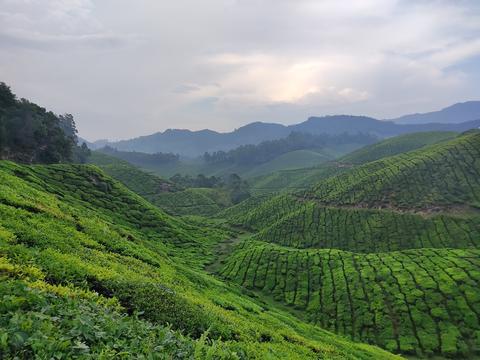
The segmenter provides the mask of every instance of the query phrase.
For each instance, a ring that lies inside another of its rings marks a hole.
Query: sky
[[[26,98],[57,113],[73,113],[80,135],[89,140],[106,138],[114,140],[130,138],[172,128],[205,129],[228,131],[254,121],[275,122],[289,124],[301,122],[312,116],[335,114],[367,115],[382,119],[395,117],[408,113],[437,110],[457,102],[480,99],[480,1],[475,0],[217,0],[0,0],[0,81],[6,82],[19,97]]]

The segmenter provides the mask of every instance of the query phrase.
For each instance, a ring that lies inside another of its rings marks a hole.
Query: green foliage
[[[0,350],[1,358],[85,358],[314,359],[388,359],[397,357],[371,345],[353,343],[352,339],[411,356],[438,356],[454,358],[474,357],[480,355],[480,254],[479,177],[480,133],[473,131],[437,144],[443,134],[395,139],[346,158],[358,163],[382,157],[374,162],[351,166],[344,162],[328,163],[313,169],[256,179],[260,195],[249,198],[209,219],[194,215],[175,218],[158,208],[163,208],[174,214],[213,214],[232,203],[233,193],[216,188],[185,188],[140,170],[123,161],[94,152],[90,160],[118,180],[114,180],[94,165],[20,165],[5,161],[0,162]],[[312,190],[274,195],[260,187],[302,189],[319,180]],[[222,181],[243,196],[243,180],[236,175]],[[230,224],[256,231],[251,235],[228,229],[223,216]],[[227,283],[204,272],[218,270]],[[386,157],[407,148],[417,151]]]
[[[91,151],[88,147],[84,141],[81,145],[82,146],[77,146],[74,148],[73,157],[73,162],[82,164],[87,163],[88,159],[91,155]]]
[[[232,255],[223,258],[219,271],[223,277],[289,306],[298,317],[356,340],[378,345],[392,352],[418,356],[438,356],[456,358],[476,358],[480,353],[480,298],[478,288],[480,280],[480,215],[478,211],[480,188],[480,131],[471,131],[451,140],[350,168],[326,177],[311,190],[277,195],[268,194],[254,197],[221,213],[232,224],[255,231],[251,239],[239,242]],[[384,156],[380,146],[373,149],[373,157]],[[360,152],[349,158],[366,159],[368,154]]]
[[[290,194],[273,197],[256,197],[222,213],[233,224],[257,231],[256,239],[296,248],[333,248],[361,252],[381,252],[424,247],[441,248],[446,247],[457,248],[480,247],[480,216],[462,216],[443,214],[428,216],[413,213],[350,207],[352,208],[326,207],[313,201],[309,201]]]
[[[198,188],[191,188],[176,192],[166,192],[158,194],[155,198],[150,200],[154,204],[160,207],[172,215],[199,215],[208,216],[217,213],[223,208],[232,204],[228,194],[228,193],[220,189]]]
[[[202,177],[206,181],[213,181],[214,188],[183,188],[187,185],[205,185],[205,181],[197,183],[195,178],[177,176],[168,181],[140,169],[123,160],[94,151],[88,161],[97,165],[108,174],[148,201],[172,215],[212,215],[227,207],[232,205],[232,202],[242,200],[248,193],[245,182],[232,175],[225,180],[214,177],[210,178]]]
[[[275,168],[267,174],[250,179],[251,191],[254,194],[260,194],[290,191],[306,190],[324,179],[344,172],[355,166],[383,158],[414,150],[429,145],[455,138],[454,137],[458,134],[450,132],[423,132],[417,133],[402,135],[378,142],[374,144],[365,146],[342,157],[337,162],[328,162],[315,167],[311,167],[307,164],[301,169],[275,171]],[[303,163],[299,159],[297,163]]]
[[[395,357],[375,347],[359,345],[303,322],[288,313],[246,295],[236,286],[226,284],[204,273],[201,268],[212,259],[212,246],[231,235],[220,227],[200,220],[190,223],[169,216],[93,166],[77,165],[23,166],[8,162],[0,162],[0,298],[0,348],[5,358],[73,358],[183,358],[261,359],[265,358],[314,359],[319,357],[357,359],[386,359]]]
[[[29,284],[22,281],[8,280],[0,283],[0,333],[0,352],[4,359],[12,358],[19,359],[44,358],[69,359],[73,358],[88,359],[95,358],[106,359],[151,358],[151,353],[156,353],[158,359],[183,358],[193,358],[195,342],[165,327],[157,326],[133,316],[125,316],[115,309],[92,300],[83,298],[73,291],[67,294],[60,293],[37,288],[38,284]]]
[[[342,163],[332,162],[327,162],[315,167],[304,168],[291,170],[284,170],[273,172],[268,174],[255,177],[249,180],[251,187],[251,191],[253,195],[260,195],[284,192],[293,192],[307,189],[327,178],[346,171],[352,167]]]
[[[43,108],[24,99],[18,100],[7,85],[0,83],[0,159],[8,159],[28,163],[53,163],[70,161],[72,157],[72,152],[76,142],[76,128],[71,115],[57,117],[53,112],[48,112]]]
[[[402,135],[387,139],[371,145],[368,145],[341,158],[339,161],[350,164],[363,164],[391,156],[407,152],[440,142],[450,140],[457,136],[459,134],[452,132],[417,132],[419,133],[414,133]]]
[[[464,134],[450,141],[437,144],[411,152],[390,157],[363,165],[341,175],[327,179],[316,186],[311,194],[307,194],[323,204],[374,207],[404,209],[416,209],[428,211],[433,211],[458,205],[465,206],[480,207],[480,132],[476,131]]]
[[[301,312],[306,319],[325,328],[359,341],[376,344],[390,351],[423,356],[435,354],[458,358],[473,356],[480,351],[479,329],[480,297],[478,291],[480,279],[480,251],[474,250],[426,249],[374,254],[358,254],[335,250],[296,250],[258,242],[242,242],[220,271],[223,276],[248,288],[260,290]]]

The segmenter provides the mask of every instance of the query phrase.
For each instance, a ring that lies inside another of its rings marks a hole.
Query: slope
[[[277,301],[291,306],[297,316],[354,339],[374,343],[389,350],[411,355],[474,358],[480,354],[480,294],[478,290],[480,275],[479,249],[480,245],[480,215],[478,208],[480,157],[480,132],[474,131],[427,147],[364,164],[323,180],[309,191],[293,194],[270,195],[252,199],[223,213],[232,224],[246,227],[255,232],[252,238],[239,244],[220,270],[225,278],[273,297]]]
[[[478,284],[480,280],[480,250],[421,249],[413,251],[367,254],[358,254],[337,250],[297,250],[264,243],[247,242],[230,257],[220,272],[225,278],[269,296],[291,307],[298,316],[322,327],[357,340],[376,344],[393,352],[421,356],[441,355],[453,358],[475,357],[480,352],[479,325],[480,298],[478,292]]]
[[[368,145],[347,155],[342,157],[339,161],[351,164],[363,164],[383,158],[414,150],[425,146],[434,144],[443,141],[452,139],[459,134],[452,132],[421,132],[403,135],[387,139],[371,145]]]
[[[263,193],[283,191],[292,191],[306,189],[324,179],[333,175],[339,174],[355,165],[359,165],[386,157],[395,155],[413,150],[455,137],[458,134],[451,132],[421,132],[403,135],[387,139],[374,144],[365,146],[346,155],[341,157],[334,162],[328,162],[319,166],[291,171],[280,171],[256,177],[250,180],[252,193]]]
[[[131,190],[168,213],[172,215],[211,215],[216,213],[226,207],[231,206],[231,201],[227,192],[222,189],[192,188],[186,189],[170,181],[165,180],[155,175],[142,170],[121,159],[94,151],[89,159],[89,163],[94,164],[98,166],[109,175],[121,182]]]
[[[243,173],[244,177],[251,177],[269,173],[281,170],[296,169],[309,167],[321,164],[332,159],[332,158],[324,153],[310,150],[295,150],[279,156],[270,161],[257,166]]]
[[[0,353],[7,358],[22,357],[92,358],[132,358],[140,355],[170,358],[285,358],[300,359],[324,357],[331,358],[394,358],[390,354],[366,345],[358,345],[302,322],[283,311],[243,294],[241,289],[223,283],[203,273],[200,269],[211,257],[211,246],[228,235],[225,231],[191,225],[167,215],[103,173],[97,167],[77,165],[23,166],[0,161],[0,293],[2,297],[0,323],[2,332]]]
[[[366,164],[334,178],[327,179],[314,188],[312,193],[306,196],[311,197],[324,204],[351,205],[369,207],[389,207],[397,209],[407,208],[428,211],[434,211],[451,207],[456,205],[476,208],[480,207],[480,131],[471,131],[448,142],[444,142],[419,150],[387,158]]]

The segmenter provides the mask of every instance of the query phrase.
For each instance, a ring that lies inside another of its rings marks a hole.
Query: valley
[[[23,118],[56,129],[46,146],[32,147],[12,142],[0,149],[0,243],[0,357],[7,359],[52,358],[109,359],[126,358],[195,359],[476,359],[480,354],[480,131],[474,128],[461,132],[415,132],[379,139],[370,134],[318,135],[303,133],[204,155],[204,164],[223,171],[206,173],[190,172],[161,176],[139,160],[152,163],[181,158],[172,154],[151,154],[111,150],[94,152],[79,144],[75,136],[57,131],[65,118],[28,106],[36,115]],[[4,114],[26,105],[12,96]]]

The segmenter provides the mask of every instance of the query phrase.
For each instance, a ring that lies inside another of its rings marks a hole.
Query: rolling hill
[[[459,250],[438,249],[366,254],[356,254],[348,251],[307,249],[295,250],[266,243],[248,242],[230,257],[220,272],[224,277],[251,289],[255,289],[290,307],[303,318],[322,327],[351,338],[379,345],[391,351],[408,355],[425,356],[441,355],[453,358],[475,357],[479,350],[478,328],[478,287],[480,263],[480,253],[478,249]]]
[[[240,287],[223,283],[203,272],[202,267],[212,256],[212,246],[231,235],[224,230],[190,224],[166,214],[92,165],[43,165],[27,166],[1,161],[0,166],[0,324],[2,331],[0,352],[4,358],[74,358],[114,358],[151,357],[154,353],[170,358],[265,358],[316,359],[320,357],[360,359],[392,359],[397,357],[375,347],[355,343],[297,319],[284,310],[245,293]]]
[[[471,131],[451,139],[447,136],[439,142],[393,156],[381,157],[390,146],[372,146],[349,156],[350,161],[360,163],[369,159],[380,159],[350,168],[325,178],[307,191],[254,197],[221,213],[230,223],[250,230],[253,235],[235,246],[231,254],[222,261],[219,272],[223,277],[288,306],[298,317],[350,338],[375,344],[391,351],[407,355],[464,358],[475,358],[480,352],[480,298],[478,290],[480,279],[480,205],[478,197],[480,193],[480,131]],[[407,143],[419,145],[410,137]],[[403,146],[394,146],[399,152]]]
[[[380,208],[387,207],[397,209],[417,209],[427,211],[433,211],[459,205],[476,208],[480,207],[480,131],[472,131],[447,142],[443,142],[411,152],[383,159],[366,164],[334,178],[328,179],[314,188],[312,196],[319,202],[326,204],[363,206]]]
[[[243,177],[248,178],[276,171],[290,169],[298,169],[315,165],[319,165],[329,160],[333,159],[332,153],[338,154],[339,151],[343,155],[346,151],[343,149],[356,148],[364,144],[349,144],[349,147],[343,146],[337,149],[303,150],[297,150],[288,152],[278,156],[271,160],[258,164],[233,164],[229,162],[215,163],[206,163],[202,158],[192,159],[182,159],[178,162],[158,163],[153,164],[139,163],[132,162],[133,165],[162,177],[171,177],[177,174],[195,176],[199,174],[222,177],[231,174],[239,174]],[[97,153],[103,151],[101,148]]]
[[[2,157],[22,163],[0,160],[0,359],[399,359],[398,353],[408,358],[478,359],[480,348],[480,129],[457,134],[450,132],[426,132],[400,135],[372,144],[372,136],[364,134],[335,136],[292,133],[287,138],[203,156],[212,171],[241,171],[254,175],[283,169],[254,179],[256,196],[249,197],[246,181],[234,174],[224,178],[175,176],[168,181],[105,153],[93,152],[88,165],[71,163],[84,162],[90,151],[76,145],[76,126],[71,114],[57,116],[23,99],[18,102],[7,86],[0,83],[0,121],[4,122]],[[338,116],[312,119],[300,125],[306,131],[366,131],[380,134],[432,128],[432,124],[400,125],[363,117]],[[119,154],[138,161],[178,163],[179,155],[134,153]],[[257,123],[238,131],[245,141],[259,141],[264,124]],[[192,143],[189,131],[179,144],[197,151],[216,135],[206,130],[201,134],[204,144]],[[354,139],[370,145],[332,161],[332,157],[359,145]],[[456,130],[475,125],[475,121],[466,125],[435,124],[434,128]],[[279,136],[286,127],[269,123],[270,137]],[[54,134],[46,143],[43,134]]]
[[[350,153],[342,157],[338,161],[349,164],[362,164],[380,159],[386,157],[391,156],[421,148],[425,146],[452,139],[459,134],[452,132],[420,132],[418,133],[414,133],[402,135],[387,139],[371,145],[366,146]]]
[[[386,139],[371,145],[366,146],[342,156],[335,161],[327,162],[318,166],[291,171],[277,171],[250,179],[252,193],[256,194],[273,193],[281,191],[292,191],[306,189],[326,178],[345,171],[354,166],[359,165],[386,157],[417,149],[429,145],[446,140],[451,139],[458,135],[453,132],[422,132],[402,135]]]
[[[96,165],[112,177],[122,183],[132,191],[134,192],[171,215],[212,215],[233,204],[229,193],[225,189],[217,188],[185,188],[171,181],[165,180],[155,175],[142,170],[123,160],[94,151],[89,159],[89,163]]]

